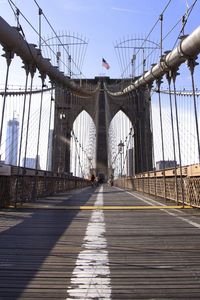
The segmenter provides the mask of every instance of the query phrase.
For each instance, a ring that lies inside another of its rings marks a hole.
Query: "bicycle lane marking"
[[[173,212],[166,209],[166,208],[161,207],[166,205],[165,204],[157,202],[157,201],[152,199],[148,199],[148,198],[143,196],[143,198],[140,196],[130,192],[125,191],[126,193],[136,197],[142,201],[152,206],[156,204],[153,203],[159,203],[160,207],[161,206],[160,210],[166,213],[171,216],[175,217],[175,218],[185,222],[192,226],[197,228],[200,229],[200,224],[192,220],[190,220],[190,216],[186,217],[183,217],[179,215],[182,213],[184,213],[179,210],[175,209],[171,209],[174,211]],[[124,191],[123,189],[117,187],[117,189]],[[144,200],[147,199],[149,200]]]

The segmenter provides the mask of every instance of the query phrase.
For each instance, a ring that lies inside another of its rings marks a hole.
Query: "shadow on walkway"
[[[55,196],[44,199],[40,199],[33,203],[21,208],[0,211],[1,222],[0,233],[0,299],[21,299],[20,295],[28,286],[34,278],[37,272],[42,271],[44,275],[51,276],[51,269],[53,273],[63,271],[62,262],[65,258],[70,256],[70,251],[67,252],[68,248],[73,246],[70,241],[70,237],[65,237],[62,241],[62,236],[68,229],[79,212],[78,210],[67,210],[67,206],[74,205],[83,205],[87,203],[95,190],[91,188],[85,188],[85,189]],[[66,295],[66,286],[59,290],[65,294],[59,296],[58,293],[51,292],[51,285],[45,292],[49,292],[51,297],[57,299]],[[45,269],[45,262],[50,254],[51,256],[52,265]],[[78,230],[84,231],[87,224],[80,223]],[[57,243],[59,244],[58,249],[61,253],[54,253],[54,248]],[[55,255],[59,257],[54,263]],[[34,298],[34,290],[33,293],[30,297]],[[89,212],[83,212],[88,215],[89,218]],[[83,238],[78,242],[81,244]],[[71,270],[73,267],[73,263],[71,263]],[[48,209],[47,205],[50,205],[50,209]],[[59,262],[58,266],[56,262]],[[75,260],[76,258],[71,257]],[[43,297],[41,293],[41,298]]]

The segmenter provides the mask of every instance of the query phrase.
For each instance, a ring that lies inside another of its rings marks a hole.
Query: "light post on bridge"
[[[132,77],[132,80],[134,80],[135,76],[135,66],[136,58],[136,54],[133,54],[132,57],[131,61],[132,71],[132,75],[131,73]]]
[[[120,171],[120,177],[122,177],[122,157],[124,148],[124,144],[121,139],[120,142],[118,145],[118,152],[120,155],[120,166],[121,164]]]

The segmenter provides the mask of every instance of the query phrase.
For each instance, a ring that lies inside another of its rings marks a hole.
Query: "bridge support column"
[[[69,173],[70,171],[70,154],[71,132],[71,127],[69,124],[69,117],[67,113],[67,105],[66,96],[63,89],[59,88],[56,89],[55,98],[55,112],[53,140],[52,159],[52,170],[55,172],[64,173]]]
[[[136,174],[139,173],[147,171],[152,170],[152,134],[150,126],[150,96],[148,90],[143,88],[143,89],[139,90],[137,94],[137,103],[136,107],[137,109],[135,125],[134,130],[135,154],[135,170]]]
[[[98,106],[96,122],[96,170],[97,174],[104,176],[107,181],[108,173],[108,161],[107,140],[107,128],[106,124],[105,103],[105,95],[103,89],[103,83],[102,81],[102,86],[100,92]]]
[[[70,171],[70,154],[71,134],[71,130],[61,125],[62,129],[60,133],[54,129],[53,146],[52,160],[53,171],[55,172],[64,173],[62,172],[69,173]]]
[[[69,173],[70,171],[70,153],[71,137],[71,130],[69,129],[67,129],[65,136],[66,139],[64,151],[65,151],[65,157],[64,172],[65,172]]]

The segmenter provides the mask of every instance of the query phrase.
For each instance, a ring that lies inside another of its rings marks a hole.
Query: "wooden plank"
[[[172,203],[163,203],[165,210],[159,209],[160,204],[155,204],[155,199],[146,199],[145,196],[137,193],[129,194],[111,187],[105,186],[103,193],[104,203],[103,207],[120,207],[134,206],[156,207],[156,209],[98,209],[103,212],[106,229],[104,236],[107,244],[106,249],[109,255],[109,265],[111,281],[112,299],[199,299],[200,291],[200,237],[198,223],[200,226],[200,213],[197,209],[178,210],[171,207]],[[78,257],[82,251],[87,227],[94,209],[79,210],[75,209],[69,210],[70,206],[76,206],[93,207],[98,193],[98,189],[83,189],[81,194],[77,192],[59,196],[46,199],[40,199],[36,203],[25,205],[21,208],[5,210],[0,212],[0,299],[67,299],[67,291],[71,283],[72,274],[75,268]],[[90,280],[90,265],[87,260],[82,262],[87,275],[83,280]],[[93,260],[97,260],[97,254],[94,250],[91,255]],[[80,290],[78,299],[83,299]],[[50,209],[45,206],[50,205]]]

